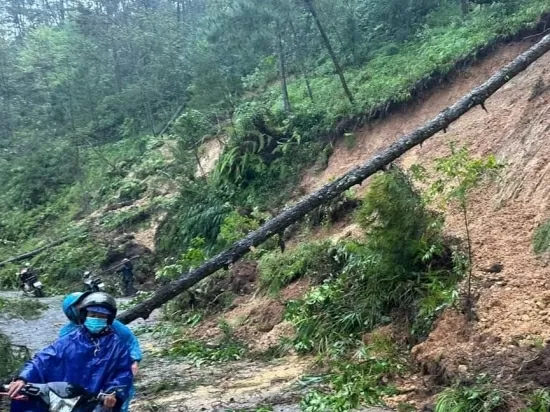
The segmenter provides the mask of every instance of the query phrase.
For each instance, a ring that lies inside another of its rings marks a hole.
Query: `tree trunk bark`
[[[332,60],[336,70],[340,78],[341,83],[344,90],[349,101],[353,104],[354,100],[352,95],[349,89],[342,70],[337,58],[333,50],[328,37],[320,21],[313,3],[313,0],[304,0],[306,6],[308,10],[312,16],[318,28],[322,38],[325,46]]]
[[[463,17],[466,17],[469,13],[469,1],[467,0],[459,0],[459,1],[461,8]]]
[[[298,40],[298,34],[296,30],[290,14],[288,14],[288,20],[289,26],[291,30],[294,42],[294,46],[296,55],[296,59],[302,71],[304,78],[308,95],[312,103],[314,102],[313,94],[312,91],[309,79],[308,71],[306,65],[304,57],[303,48],[300,44]]]
[[[23,260],[34,256],[48,249],[59,245],[77,236],[73,234],[74,235],[69,235],[61,238],[53,242],[29,252],[10,258],[4,261],[0,262],[0,268],[8,264]]]
[[[511,79],[520,73],[550,49],[550,35],[547,35],[538,43],[502,68],[483,84],[475,88],[457,102],[443,110],[436,116],[409,134],[404,136],[360,166],[356,167],[331,183],[327,184],[315,192],[304,198],[292,207],[284,209],[282,213],[267,222],[258,229],[250,233],[227,249],[196,268],[183,275],[178,279],[160,288],[148,299],[122,313],[118,318],[124,323],[128,323],[140,317],[147,318],[151,312],[218,270],[235,262],[247,253],[250,249],[259,245],[297,221],[322,204],[334,198],[353,186],[360,184],[367,178],[395,160],[410,149],[420,144],[440,131],[444,130],[452,123],[474,107],[481,104]]]
[[[181,113],[185,107],[185,103],[181,104],[173,115],[170,119],[165,125],[159,134],[159,136],[162,136],[167,131],[170,126],[176,119]]]
[[[282,37],[279,29],[277,35],[278,36],[277,43],[278,43],[279,65],[279,72],[281,84],[281,88],[283,100],[283,108],[286,113],[291,113],[291,107],[288,92],[286,75],[286,71],[284,53]]]

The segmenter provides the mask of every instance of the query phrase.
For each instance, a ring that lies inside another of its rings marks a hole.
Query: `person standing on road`
[[[129,296],[133,294],[133,281],[134,283],[133,265],[129,259],[126,258],[122,260],[122,267],[116,272],[121,274],[123,283],[123,292],[125,296]]]

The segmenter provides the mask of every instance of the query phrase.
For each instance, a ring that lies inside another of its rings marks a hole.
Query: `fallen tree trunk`
[[[48,244],[44,246],[14,257],[8,259],[0,263],[0,268],[8,264],[20,261],[34,256],[39,254],[46,250],[64,243],[69,240],[75,237],[77,235],[68,235]]]
[[[160,288],[149,298],[122,313],[119,317],[121,322],[128,323],[140,317],[145,318],[154,310],[221,268],[225,267],[241,258],[253,247],[257,246],[300,219],[320,205],[334,198],[351,187],[360,183],[395,160],[410,149],[420,144],[440,131],[445,131],[449,125],[477,105],[484,107],[484,101],[510,80],[547,52],[550,48],[550,35],[547,35],[539,42],[498,71],[483,84],[475,88],[451,106],[447,107],[434,118],[380,152],[362,165],[351,170],[333,182],[326,185],[303,199],[293,206],[285,209],[277,216],[227,249],[201,265],[185,274],[180,278]]]

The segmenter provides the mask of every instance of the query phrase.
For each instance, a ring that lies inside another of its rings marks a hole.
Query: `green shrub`
[[[199,179],[185,185],[168,214],[157,230],[156,239],[157,252],[159,256],[165,257],[171,255],[178,255],[189,248],[194,238],[203,238],[209,251],[216,250],[217,242],[223,222],[232,210],[231,205],[225,200],[225,196],[213,187],[204,179]]]
[[[29,351],[24,348],[13,346],[9,338],[0,332],[0,382],[12,377],[23,364],[23,362],[30,357]]]
[[[201,341],[183,338],[175,340],[165,352],[165,354],[171,356],[182,357],[193,363],[198,367],[205,363],[218,362],[227,362],[241,359],[247,351],[247,347],[241,342],[236,340],[233,335],[233,331],[229,325],[223,320],[219,325],[224,335],[217,344],[207,344]]]
[[[488,383],[484,377],[480,377],[475,385],[470,386],[456,385],[452,388],[448,388],[438,395],[435,410],[435,412],[489,412],[505,410],[506,403],[505,394],[500,390],[495,388]]]
[[[285,253],[279,251],[275,251],[264,255],[260,258],[258,268],[260,276],[260,284],[262,288],[270,293],[275,293],[298,278],[306,276],[317,283],[330,276],[337,274],[341,267],[336,255],[337,249],[332,246],[330,241],[324,241],[322,242],[308,242],[299,244],[296,248]]]
[[[371,405],[382,405],[382,397],[396,394],[396,389],[392,386],[385,383],[389,379],[407,370],[406,362],[401,355],[402,350],[386,337],[377,336],[370,345],[361,345],[355,354],[353,362],[340,357],[330,360],[327,365],[331,371],[321,379],[329,391],[315,390],[308,392],[301,402],[301,411],[320,412],[328,411],[343,412],[353,410],[362,404]]]
[[[540,254],[546,252],[550,249],[550,221],[542,224],[536,229],[533,238],[533,247],[536,254]]]
[[[255,208],[249,216],[243,215],[236,211],[231,212],[224,220],[220,228],[220,232],[219,236],[220,240],[226,244],[231,244],[245,237],[248,233],[257,229],[260,227],[260,222],[263,222],[267,220],[271,217],[269,214],[259,212],[258,208]]]
[[[528,407],[525,412],[547,412],[550,408],[550,393],[548,389],[537,389],[532,395],[528,397]]]
[[[327,351],[332,343],[347,340],[388,322],[395,311],[408,313],[408,318],[412,319],[419,314],[424,318],[435,313],[440,305],[448,304],[453,296],[450,291],[457,282],[457,277],[453,270],[453,255],[445,244],[442,233],[442,218],[426,209],[422,198],[402,171],[394,167],[390,172],[377,175],[372,181],[357,217],[367,234],[365,241],[350,241],[339,244],[333,256],[337,256],[341,267],[334,277],[311,289],[303,299],[289,304],[287,318],[295,325],[297,332],[296,349]]]
[[[135,200],[139,198],[141,194],[145,192],[147,188],[146,184],[140,181],[132,180],[125,180],[121,185],[118,190],[118,201],[130,201]]]

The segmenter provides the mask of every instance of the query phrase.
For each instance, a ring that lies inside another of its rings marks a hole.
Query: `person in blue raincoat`
[[[92,394],[111,393],[114,388],[121,387],[126,388],[106,397],[102,405],[118,412],[126,400],[133,377],[131,366],[132,361],[127,347],[114,332],[111,326],[116,315],[116,301],[109,295],[98,291],[83,299],[80,308],[83,325],[36,354],[32,360],[27,362],[18,374],[16,379],[9,385],[8,394],[14,398],[26,383],[67,382],[82,387]],[[11,407],[11,412],[42,412],[46,410],[38,402],[13,400]]]
[[[62,307],[63,311],[69,320],[69,323],[62,327],[59,334],[60,337],[66,336],[79,327],[80,317],[78,308],[80,304],[91,292],[76,292],[70,294],[63,299]],[[134,376],[137,374],[142,357],[142,354],[138,339],[129,327],[115,319],[111,326],[116,334],[129,349],[132,360],[132,369]],[[136,393],[133,384],[130,389],[129,394],[121,410],[123,412],[128,412],[130,402]]]

